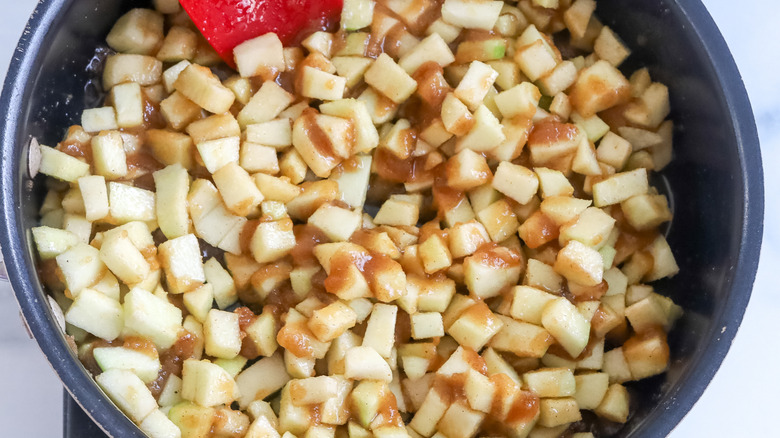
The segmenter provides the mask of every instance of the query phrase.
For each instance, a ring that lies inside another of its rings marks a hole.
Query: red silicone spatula
[[[213,47],[229,65],[234,66],[233,48],[246,40],[271,32],[276,32],[285,45],[293,43],[301,36],[325,28],[330,24],[338,21],[342,10],[343,0],[179,0],[190,17]]]

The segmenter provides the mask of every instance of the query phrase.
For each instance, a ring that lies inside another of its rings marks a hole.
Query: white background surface
[[[761,140],[767,190],[765,227],[761,261],[752,299],[737,337],[724,363],[702,398],[670,436],[677,438],[698,436],[733,437],[770,436],[777,431],[780,385],[775,368],[780,361],[780,344],[777,340],[777,319],[780,314],[780,295],[776,292],[780,279],[780,236],[777,231],[780,220],[780,197],[778,193],[780,174],[773,166],[780,165],[780,55],[780,28],[776,20],[780,5],[769,0],[703,0],[724,35],[739,66],[752,101]],[[34,341],[30,340],[20,321],[17,305],[7,284],[0,284],[0,422],[3,437],[61,437],[62,390],[59,382]],[[3,77],[17,41],[36,2],[32,0],[4,0],[0,17],[0,77]]]

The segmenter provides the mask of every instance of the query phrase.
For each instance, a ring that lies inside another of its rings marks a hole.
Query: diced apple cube
[[[206,322],[207,315],[212,308],[214,301],[213,287],[209,284],[205,284],[200,287],[183,295],[183,301],[184,305],[190,314],[193,316],[201,323]]]
[[[75,182],[80,178],[89,175],[89,164],[53,148],[46,146],[40,146],[41,159],[39,171],[44,174],[57,178],[64,181]]]
[[[156,409],[149,414],[137,425],[141,430],[149,436],[153,438],[175,438],[181,436],[181,431],[178,426],[171,421],[162,410]]]
[[[482,185],[488,182],[492,178],[492,173],[484,157],[470,149],[464,149],[448,160],[446,166],[448,186],[456,189],[465,191]]]
[[[494,26],[504,5],[502,1],[479,1],[477,2],[469,0],[446,0],[442,6],[441,12],[443,20],[452,25],[465,28],[476,29],[491,30]]]
[[[513,250],[499,246],[482,249],[464,260],[464,281],[470,293],[479,298],[487,298],[497,296],[503,288],[517,284],[523,269],[523,259],[521,255]]]
[[[479,222],[472,220],[472,221],[459,223],[450,228],[449,233],[449,248],[453,258],[459,258],[471,255],[484,244],[489,242],[490,238],[484,226]]]
[[[572,185],[563,173],[559,171],[550,169],[543,167],[537,167],[534,170],[538,178],[540,191],[543,198],[554,196],[572,196],[574,191]]]
[[[206,353],[210,356],[218,358],[231,359],[237,356],[241,348],[241,332],[239,326],[239,318],[238,314],[215,309],[211,309],[208,314],[203,326]]]
[[[144,120],[143,98],[140,85],[132,82],[117,85],[112,88],[111,94],[116,114],[117,127],[121,128],[132,128],[143,124]]]
[[[496,116],[484,105],[480,105],[474,113],[474,123],[468,133],[457,140],[456,149],[460,151],[467,148],[479,152],[486,152],[496,147],[506,140],[506,136],[503,131],[502,126]]]
[[[562,398],[542,398],[540,401],[540,408],[539,425],[546,427],[553,427],[560,426],[579,421],[583,419],[576,401],[573,397],[564,397]]]
[[[573,86],[569,95],[572,103],[577,112],[584,117],[589,117],[599,112],[627,101],[630,97],[630,84],[620,71],[603,59],[582,70]]]
[[[607,61],[615,67],[619,66],[630,54],[631,52],[620,39],[608,26],[604,26],[594,42],[594,52],[599,58]]]
[[[346,79],[308,66],[304,66],[302,76],[302,85],[301,94],[305,97],[315,99],[332,101],[343,98],[344,93],[346,86]]]
[[[593,13],[596,8],[596,4],[595,0],[576,0],[567,10],[564,14],[563,18],[566,25],[574,37],[581,38],[585,35],[586,29]]]
[[[246,128],[246,141],[272,147],[276,149],[282,149],[292,145],[292,126],[289,119],[276,119],[271,121],[248,125]]]
[[[237,118],[242,128],[252,124],[266,122],[270,121],[276,118],[294,101],[294,97],[275,82],[269,80],[264,82],[260,89],[239,113]]]
[[[474,350],[478,351],[500,331],[504,325],[502,321],[496,317],[484,303],[478,302],[464,311],[452,324],[446,332],[455,339],[461,345]]]
[[[493,338],[488,345],[497,351],[507,351],[521,357],[525,357],[540,358],[545,355],[548,348],[555,340],[548,331],[543,328],[536,325],[518,321],[502,315],[497,315],[498,319],[503,322],[503,327]]]
[[[239,405],[243,410],[251,403],[256,400],[261,400],[274,393],[286,385],[290,378],[285,368],[285,365],[281,354],[276,354],[272,356],[263,358],[253,364],[241,372],[235,379],[236,384],[240,393],[238,400]]]
[[[352,379],[364,379],[388,382],[392,381],[392,373],[390,367],[383,357],[373,348],[366,346],[358,346],[348,349],[345,356],[345,377]]]
[[[103,371],[107,371],[111,369],[121,369],[130,370],[140,378],[144,383],[148,384],[156,379],[161,368],[159,359],[156,350],[153,350],[151,354],[145,351],[141,351],[125,347],[99,347],[92,350],[93,355],[97,363]]]
[[[162,75],[163,63],[155,58],[150,56],[131,54],[123,54],[119,53],[107,57],[105,63],[103,74],[103,86],[105,90],[109,90],[115,85],[126,82],[136,82],[143,86],[153,85],[159,83]],[[87,131],[90,132],[98,132],[101,128],[96,131]],[[115,127],[106,129],[117,129]]]
[[[91,144],[96,172],[105,177],[111,179],[117,179],[126,175],[128,171],[122,137],[118,131],[105,131],[92,138]]]
[[[510,314],[513,318],[534,324],[541,325],[543,311],[547,304],[554,300],[556,296],[536,288],[528,286],[515,286],[513,289],[513,299]]]
[[[437,312],[424,312],[411,315],[411,327],[412,337],[415,339],[424,339],[444,336],[444,329],[441,314]]]
[[[176,294],[183,293],[193,290],[203,284],[206,280],[203,268],[202,258],[199,244],[195,235],[189,234],[164,242],[159,247],[160,261],[166,275],[166,282],[169,288],[169,292]]]
[[[146,55],[153,55],[163,39],[163,18],[161,14],[149,9],[136,8],[129,11],[119,18],[107,36],[106,41],[110,47],[118,52]]]
[[[451,266],[452,262],[452,256],[445,240],[439,234],[434,234],[419,245],[418,250],[421,262],[426,273],[431,274]]]
[[[72,296],[77,296],[81,290],[94,284],[98,281],[105,271],[105,266],[100,259],[98,249],[83,243],[77,243],[69,249],[56,256],[57,265],[60,269],[63,275],[66,285]]]
[[[445,414],[450,405],[447,399],[443,398],[435,389],[430,390],[409,424],[411,428],[422,436],[429,437],[433,435],[436,431],[438,422]]]
[[[321,341],[326,342],[333,340],[340,336],[347,330],[353,327],[357,321],[357,313],[349,306],[340,300],[335,302],[321,309],[313,311],[310,319],[308,325],[311,330]]]
[[[558,63],[555,57],[543,40],[536,40],[528,44],[518,48],[514,56],[515,62],[519,65],[520,69],[531,81],[535,81],[553,71]]]
[[[362,222],[362,218],[360,212],[346,209],[326,203],[320,206],[308,219],[308,223],[320,229],[330,240],[335,242],[348,240],[360,226]]]
[[[629,403],[630,397],[626,388],[618,383],[613,383],[608,389],[602,401],[594,412],[599,416],[618,423],[626,423],[629,413]]]
[[[192,401],[203,407],[210,407],[232,403],[239,395],[237,384],[227,371],[221,367],[207,360],[186,359],[182,369],[182,398]]]
[[[532,82],[523,82],[498,94],[495,98],[495,102],[504,118],[510,118],[518,116],[530,118],[535,114],[541,95],[539,90]]]
[[[187,169],[191,168],[193,160],[193,144],[189,135],[166,130],[151,129],[146,131],[146,143],[150,148],[153,156],[164,165],[178,164]]]
[[[670,109],[668,88],[663,84],[654,82],[648,85],[639,96],[639,101],[629,105],[624,112],[624,117],[633,124],[651,129],[661,125],[663,121],[669,113]],[[662,134],[659,130],[658,134]]]
[[[622,202],[634,196],[647,193],[648,189],[648,182],[647,171],[643,168],[615,174],[597,183],[593,184],[593,193],[594,205],[598,207],[602,207]]]
[[[329,176],[333,168],[343,160],[351,156],[354,148],[354,139],[352,133],[354,129],[353,123],[347,119],[320,114],[313,110],[305,110],[302,116],[293,123],[293,145],[306,163],[318,177],[325,178]],[[328,144],[321,144],[325,138]],[[320,132],[315,138],[315,130]]]
[[[572,357],[578,357],[582,352],[589,341],[590,323],[578,312],[576,307],[564,298],[558,298],[546,306],[542,313],[542,325]]]
[[[386,53],[382,53],[365,73],[364,78],[366,83],[394,102],[399,104],[403,102],[411,96],[417,88],[417,82],[400,66]]]
[[[160,102],[160,111],[163,117],[174,130],[182,130],[201,115],[201,108],[178,91],[174,91],[172,94]]]
[[[102,373],[95,377],[96,381],[114,403],[132,420],[139,423],[157,408],[157,403],[151,392],[146,386],[142,380],[129,370],[117,369],[113,369]]]
[[[342,28],[352,31],[364,28],[371,24],[374,10],[374,2],[369,0],[345,0],[341,16],[341,24]]]
[[[590,206],[591,202],[590,200],[579,199],[566,196],[553,196],[544,199],[540,206],[540,211],[559,225],[563,225],[575,219]]]
[[[151,268],[143,254],[135,246],[126,233],[113,233],[104,237],[100,250],[100,258],[113,274],[126,284],[133,285],[142,281],[149,275]]]
[[[52,259],[74,246],[80,242],[79,237],[73,233],[65,230],[44,226],[32,228],[33,239],[36,245],[39,257],[43,260]]]
[[[190,225],[190,221],[187,209],[187,196],[189,192],[190,182],[187,170],[179,164],[175,164],[158,171],[153,174],[157,191],[156,195],[158,200],[156,204],[157,220],[161,230],[168,238],[174,238],[182,236],[188,233]]]
[[[108,185],[108,189],[110,212],[111,217],[120,223],[125,223],[133,221],[150,221],[156,219],[155,202],[155,193],[150,191],[120,183],[110,182]]]
[[[594,249],[585,245],[580,242],[575,240],[571,240],[566,245],[557,255],[554,267],[555,271],[569,280],[585,286],[594,286],[602,282],[604,269],[603,260],[600,254]]]
[[[560,239],[561,243],[567,242],[571,240],[576,240],[590,247],[599,248],[603,246],[607,241],[614,228],[615,219],[610,216],[600,209],[595,207],[588,207],[576,219],[569,222],[561,227],[560,232]]]
[[[622,350],[625,361],[629,368],[633,379],[638,380],[658,374],[663,373],[669,367],[669,347],[667,342],[665,333],[659,329],[649,329],[642,333],[636,334],[624,343]]]
[[[540,368],[536,370],[527,372],[523,375],[523,379],[527,388],[541,397],[567,397],[574,396],[576,386],[575,377],[572,370],[568,368]]]
[[[414,204],[396,199],[391,198],[384,202],[374,219],[374,223],[378,225],[407,226],[416,226],[419,214],[419,207]]]
[[[226,137],[219,139],[211,140],[196,144],[197,148],[206,168],[212,174],[231,162],[235,163],[239,161],[240,153],[240,137]]]
[[[244,41],[233,49],[233,53],[239,73],[243,77],[247,77],[260,76],[265,78],[274,76],[277,73],[285,70],[285,62],[282,43],[275,33],[266,33],[266,34]]]
[[[438,424],[439,433],[449,438],[468,438],[474,436],[478,431],[485,417],[485,413],[473,410],[460,403],[455,403],[450,406],[442,417]]]
[[[389,358],[395,341],[395,327],[398,310],[398,306],[380,303],[376,303],[368,320],[362,345],[370,347],[377,351],[383,358]]]
[[[218,77],[211,72],[208,68],[194,64],[186,67],[179,75],[174,84],[174,88],[202,108],[214,114],[220,114],[228,111],[235,100],[235,96],[231,90],[222,85]]]
[[[498,72],[494,70],[488,65],[479,61],[473,61],[470,65],[468,70],[454,91],[454,94],[472,110],[476,110],[482,102],[498,76]]]
[[[444,39],[438,33],[433,33],[421,41],[399,59],[398,65],[411,75],[415,73],[419,67],[427,62],[434,62],[443,67],[453,63],[455,61],[455,57]]]
[[[286,204],[298,196],[301,192],[301,188],[291,183],[286,178],[279,178],[259,173],[253,176],[255,183],[258,187],[263,195],[266,201],[274,201],[281,202]]]
[[[258,263],[266,263],[274,261],[289,253],[296,244],[295,236],[293,232],[291,219],[284,219],[279,221],[259,223],[257,227],[250,243],[250,248],[253,256]]]
[[[495,242],[502,242],[517,231],[519,223],[509,203],[504,198],[485,208],[477,213],[477,218],[485,228],[491,239]]]
[[[125,328],[130,333],[145,337],[154,342],[158,349],[163,350],[168,349],[177,340],[179,331],[182,326],[182,313],[179,308],[145,290],[138,288],[134,288],[125,295],[123,307]]]
[[[258,206],[263,199],[263,196],[249,173],[241,167],[235,162],[230,162],[222,167],[213,174],[213,180],[219,191],[226,206],[235,214],[239,216],[246,216]]]
[[[539,185],[539,180],[534,172],[520,165],[513,164],[509,162],[501,162],[496,171],[492,183],[493,188],[521,204],[525,204],[529,202],[537,192]]]
[[[442,109],[441,118],[444,128],[450,133],[459,136],[464,136],[471,130],[475,123],[473,115],[465,104],[452,93],[449,93],[442,103]]]
[[[81,289],[65,315],[65,322],[88,332],[96,336],[110,341],[115,339],[121,334],[123,327],[123,319],[122,308],[118,301],[92,289]]]
[[[623,169],[627,163],[630,155],[633,151],[632,145],[628,141],[616,134],[610,131],[602,138],[596,151],[597,158],[601,162],[609,165],[618,170]]]

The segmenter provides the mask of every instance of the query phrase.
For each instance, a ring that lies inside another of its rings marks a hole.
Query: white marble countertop
[[[769,0],[703,0],[719,26],[740,68],[752,102],[761,140],[764,168],[770,170],[764,177],[767,189],[764,241],[761,260],[752,299],[736,339],[720,370],[700,400],[670,436],[677,438],[696,436],[768,436],[776,432],[776,412],[779,407],[780,379],[775,376],[773,367],[780,363],[780,349],[775,339],[777,318],[780,313],[780,295],[776,293],[780,278],[780,232],[780,194],[772,188],[780,187],[780,172],[772,171],[780,162],[780,57],[775,45],[780,39],[780,26],[777,21],[780,6]],[[61,437],[62,390],[59,382],[34,341],[30,340],[19,319],[17,306],[7,285],[2,284],[0,290],[0,419],[6,437]],[[36,0],[14,0],[4,2],[0,20],[0,77],[3,77],[14,47],[35,4]]]

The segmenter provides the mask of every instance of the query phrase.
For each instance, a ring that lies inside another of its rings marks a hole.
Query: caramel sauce
[[[534,249],[559,238],[559,226],[540,210],[530,216],[520,228],[520,237],[528,247]]]
[[[37,269],[38,275],[44,285],[53,289],[61,289],[65,287],[60,269],[55,258],[45,260],[39,260],[36,267]]]
[[[298,357],[310,357],[313,353],[312,341],[314,336],[304,322],[286,323],[280,330],[277,335],[277,341],[279,345],[287,350],[292,354]]]
[[[413,156],[406,159],[399,159],[391,152],[384,148],[378,148],[374,154],[374,158],[377,174],[386,180],[393,182],[405,183],[406,182],[417,182],[432,179],[433,176],[431,170],[425,170],[426,156],[414,157]]]
[[[157,379],[148,385],[155,398],[158,398],[164,387],[170,375],[174,375],[181,376],[182,367],[185,360],[193,357],[197,337],[188,331],[184,330],[172,347],[160,354],[161,369]]]
[[[143,103],[143,120],[144,118],[143,127],[145,129],[162,129],[166,127],[167,123],[160,110],[159,103],[155,102],[147,95],[145,91],[142,91]]]
[[[130,336],[124,339],[123,347],[137,351],[153,358],[158,358],[158,352],[156,347],[153,342],[145,338],[141,337],[134,336]]]
[[[401,2],[406,6],[404,10],[396,12],[391,10],[387,5],[388,0],[379,0],[376,5],[375,10],[380,10],[385,13],[394,17],[403,22],[408,29],[410,33],[418,37],[424,37],[426,29],[441,16],[441,5],[444,0],[411,0],[407,2]],[[406,20],[407,15],[409,17],[415,17],[414,21],[410,21]],[[392,2],[397,4],[400,2]]]
[[[575,124],[562,123],[553,119],[546,119],[533,125],[528,137],[528,144],[537,146],[548,145],[564,142],[574,141],[577,137],[579,130]]]
[[[512,405],[505,420],[509,424],[518,424],[527,423],[533,420],[540,410],[540,397],[532,392],[521,390],[515,401]]]
[[[471,256],[482,264],[497,269],[503,269],[521,266],[523,259],[522,255],[515,251],[498,245],[498,244],[492,242],[486,244],[481,247]]]
[[[250,248],[251,242],[258,225],[259,225],[260,221],[255,219],[256,220],[248,220],[244,225],[239,235],[239,240],[241,252],[246,254],[250,252]]]
[[[414,118],[415,124],[421,125],[425,125],[441,115],[442,104],[447,95],[453,90],[445,79],[443,73],[443,68],[437,63],[432,60],[421,65],[412,76],[418,84],[418,88],[415,92],[421,101],[423,105],[417,105],[418,112]]]
[[[73,140],[59,143],[57,147],[58,150],[76,158],[82,159],[91,165],[93,161],[91,144],[86,144]]]
[[[93,351],[95,348],[112,347],[122,346],[123,341],[119,340],[108,341],[98,338],[88,343],[84,343],[81,345],[89,345],[88,348],[80,352],[79,359],[88,371],[95,376],[101,374],[102,370],[94,358]]]
[[[142,175],[154,172],[163,168],[164,166],[158,161],[154,157],[151,153],[144,150],[127,156],[126,160],[128,171],[125,179],[132,180]]]
[[[341,158],[334,148],[330,139],[316,121],[317,111],[311,107],[307,107],[302,113],[300,119],[304,126],[304,131],[317,151],[322,156],[320,157],[334,166],[337,162],[341,161]]]
[[[448,404],[453,404],[459,401],[466,400],[466,394],[465,389],[467,374],[465,373],[459,373],[448,376],[437,374],[434,379],[432,390],[436,391],[443,400]]]

